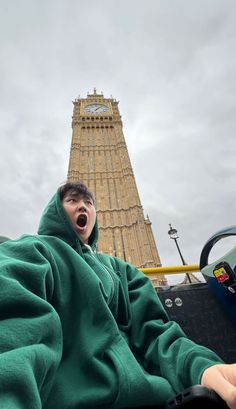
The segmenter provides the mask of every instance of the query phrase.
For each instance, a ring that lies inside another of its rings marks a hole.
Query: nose
[[[80,211],[87,212],[87,209],[85,204],[84,201],[80,201],[78,204],[78,210]]]

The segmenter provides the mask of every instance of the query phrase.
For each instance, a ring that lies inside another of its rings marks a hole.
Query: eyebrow
[[[75,192],[71,191],[73,192],[69,192],[65,195],[64,199],[65,199],[69,197],[77,198],[81,197],[85,199],[88,199],[92,201],[92,203],[94,203],[93,199],[90,195],[77,192]]]

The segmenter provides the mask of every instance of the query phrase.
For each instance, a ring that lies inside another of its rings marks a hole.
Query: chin
[[[88,238],[79,232],[78,233],[81,239],[84,243],[87,243],[88,242]]]

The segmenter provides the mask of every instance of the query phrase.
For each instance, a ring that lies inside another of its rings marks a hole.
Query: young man
[[[43,213],[37,236],[26,235],[16,240],[5,241],[0,248],[0,408],[23,409],[107,409],[151,407],[161,406],[173,395],[194,384],[201,383],[219,393],[232,409],[236,409],[236,365],[225,365],[215,353],[190,341],[176,323],[169,320],[148,278],[133,266],[121,260],[96,252],[98,229],[93,195],[82,183],[68,183],[58,189]]]

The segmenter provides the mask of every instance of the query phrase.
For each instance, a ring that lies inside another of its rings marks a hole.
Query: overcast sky
[[[187,264],[198,263],[202,248],[210,236],[222,228],[236,224],[235,215],[236,191],[235,181],[236,163],[235,153],[236,141],[236,2],[228,0],[146,0],[104,0],[87,2],[78,0],[0,0],[0,108],[1,234],[14,238],[24,233],[35,233],[42,210],[60,183],[66,179],[72,131],[71,127],[72,101],[79,96],[84,97],[95,87],[107,97],[112,96],[118,100],[126,140],[144,212],[149,215],[160,256],[163,265],[181,264],[174,242],[167,235],[169,223],[178,230],[180,247]],[[211,254],[216,256],[236,243],[226,239]]]

